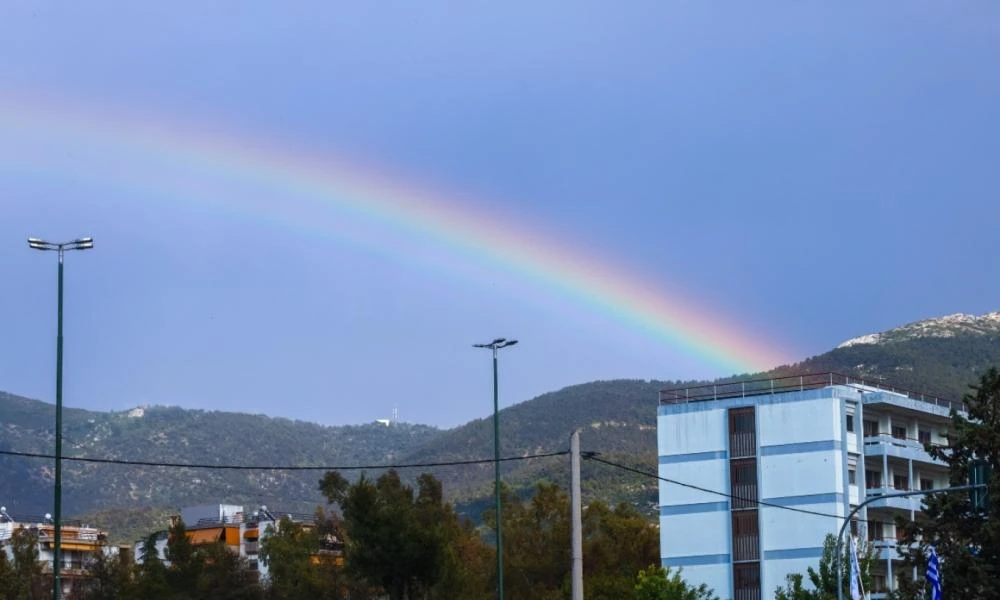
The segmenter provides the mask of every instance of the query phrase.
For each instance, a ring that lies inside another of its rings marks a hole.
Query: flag
[[[939,568],[939,561],[934,547],[929,545],[929,551],[925,578],[930,585],[930,600],[941,600],[942,595],[941,580]]]
[[[850,535],[850,594],[852,600],[863,600],[860,588],[860,570],[858,562],[857,551],[854,537]],[[940,600],[938,597],[932,600]]]

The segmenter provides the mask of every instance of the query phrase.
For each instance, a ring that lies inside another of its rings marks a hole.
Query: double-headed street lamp
[[[65,251],[93,249],[93,238],[84,237],[69,242],[61,243],[54,243],[35,238],[28,238],[28,244],[32,249],[44,251],[56,251],[58,255],[58,289],[56,369],[55,478],[54,503],[53,588],[53,600],[59,600],[61,596],[61,581],[60,577],[61,563],[61,499],[62,423],[62,364],[63,342],[63,259]]]
[[[477,348],[483,348],[492,350],[493,364],[493,389],[494,411],[493,421],[494,429],[494,449],[495,483],[497,559],[497,596],[499,600],[503,600],[503,569],[502,546],[501,507],[500,460],[498,414],[498,367],[497,354],[499,349],[518,344],[517,340],[508,340],[504,338],[498,338],[487,344],[473,344]]]

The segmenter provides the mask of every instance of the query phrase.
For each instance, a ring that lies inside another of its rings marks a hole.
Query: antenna
[[[392,421],[394,422],[398,422],[398,407],[394,407],[392,413]]]

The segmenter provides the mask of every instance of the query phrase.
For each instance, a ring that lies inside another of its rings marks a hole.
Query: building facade
[[[279,530],[282,518],[286,518],[308,529],[314,526],[315,516],[267,510],[267,506],[261,506],[252,512],[245,512],[242,505],[212,504],[183,508],[180,515],[173,518],[184,521],[186,535],[193,545],[220,543],[236,555],[246,558],[248,567],[257,574],[261,582],[268,579],[268,564],[261,559],[260,552],[265,539]],[[344,566],[343,543],[332,536],[326,536],[310,554],[312,564],[326,563]],[[160,560],[169,565],[166,553],[170,535],[166,530],[154,535],[155,543],[153,550]],[[135,543],[135,562],[142,563],[146,555],[144,539]]]
[[[772,597],[775,589],[785,584],[785,575],[817,567],[826,534],[836,535],[849,512],[863,500],[892,492],[947,487],[947,467],[927,454],[924,444],[945,444],[950,410],[956,403],[884,387],[842,375],[825,373],[718,385],[662,390],[658,412],[658,456],[660,481],[659,497],[662,565],[683,568],[686,580],[710,585],[720,597],[735,600],[759,600]],[[900,574],[894,520],[898,514],[911,519],[922,503],[919,497],[878,499],[860,512],[852,529],[873,544],[877,558],[872,589],[875,597],[893,588]]]
[[[64,594],[67,594],[81,581],[89,578],[88,568],[99,553],[114,557],[120,552],[129,550],[128,546],[116,546],[107,543],[107,532],[75,520],[64,520],[61,526],[60,555],[60,575]],[[55,535],[55,528],[51,515],[37,516],[9,514],[5,507],[0,506],[0,552],[6,552],[9,558],[13,557],[11,543],[12,538],[17,530],[24,530],[30,533],[37,544],[38,560],[46,573],[52,573],[54,561]]]

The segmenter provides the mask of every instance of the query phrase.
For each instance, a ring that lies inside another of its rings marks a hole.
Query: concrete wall
[[[659,476],[713,490],[729,492],[728,409],[740,406],[756,406],[758,490],[761,501],[822,514],[815,515],[762,505],[759,510],[762,592],[768,599],[789,573],[802,573],[818,564],[826,534],[836,534],[850,503],[857,503],[867,467],[881,470],[882,456],[857,454],[867,449],[857,443],[865,420],[878,420],[881,433],[890,434],[892,424],[907,426],[907,437],[916,438],[920,429],[930,430],[934,444],[946,441],[939,434],[947,429],[947,409],[886,392],[861,392],[853,387],[837,386],[825,388],[740,398],[659,406],[658,413]],[[684,577],[694,584],[707,583],[721,598],[731,597],[731,514],[727,497],[660,481],[661,558],[664,565],[684,568]],[[922,461],[923,450],[908,456],[913,472],[910,487],[918,486],[918,478],[932,476],[936,487],[947,486],[947,476],[941,468]],[[850,456],[856,456],[856,485],[849,487],[846,469]],[[845,412],[853,408],[855,432],[846,432]],[[867,448],[871,453],[887,451],[873,446]],[[890,470],[901,470],[898,460]]]
[[[704,583],[713,588],[722,598],[731,596],[729,498],[661,481],[660,494],[661,561],[664,566],[683,568],[684,579],[695,585]],[[716,403],[692,403],[670,406],[670,413],[662,411],[658,418],[659,476],[712,490],[728,491],[729,483],[727,410]]]
[[[844,515],[844,455],[846,444],[840,399],[831,395],[801,399],[806,394],[790,393],[780,396],[781,402],[761,402],[757,412],[759,434],[758,465],[761,499],[766,502],[799,509],[834,515]],[[785,576],[790,573],[804,573],[809,566],[815,567],[821,555],[824,537],[829,533],[836,533],[841,522],[834,518],[763,506],[760,510],[762,565],[762,586],[766,596],[785,583]]]

